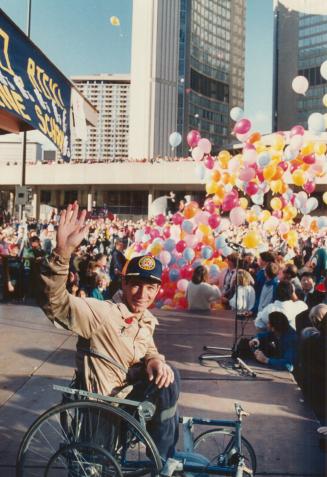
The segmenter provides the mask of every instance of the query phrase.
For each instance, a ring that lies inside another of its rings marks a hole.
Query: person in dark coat
[[[123,253],[124,245],[122,239],[117,239],[115,244],[115,248],[112,253],[110,265],[109,270],[110,281],[108,294],[111,299],[115,293],[122,287],[122,283],[121,278],[123,268],[127,260]]]

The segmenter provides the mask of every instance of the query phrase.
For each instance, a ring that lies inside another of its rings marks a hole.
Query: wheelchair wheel
[[[206,457],[210,461],[210,465],[223,465],[230,466],[237,465],[237,451],[235,437],[235,431],[227,428],[219,428],[210,430],[209,430],[199,435],[194,442],[194,451]],[[252,470],[253,475],[255,474],[257,465],[255,453],[251,444],[243,437],[241,438],[242,446],[242,453],[246,467]],[[249,474],[244,471],[244,476]]]
[[[82,400],[59,405],[52,408],[39,417],[25,434],[18,453],[16,468],[16,477],[113,477],[149,475],[156,475],[160,472],[162,465],[157,449],[151,438],[136,419],[123,410],[106,404],[93,401]]]

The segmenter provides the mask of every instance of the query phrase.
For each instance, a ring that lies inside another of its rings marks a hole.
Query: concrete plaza
[[[219,364],[210,361],[206,367],[200,365],[198,358],[204,345],[231,346],[234,324],[232,313],[226,311],[208,315],[198,315],[185,312],[156,311],[160,324],[156,332],[157,345],[170,362],[179,368],[182,379],[181,414],[213,418],[234,418],[234,402],[241,402],[244,408],[252,414],[244,421],[244,435],[252,444],[257,454],[259,476],[289,476],[304,477],[325,475],[325,456],[319,449],[317,431],[318,424],[311,411],[303,401],[301,392],[288,373],[268,370],[256,365],[257,378],[245,376],[232,368],[230,360],[226,359]],[[0,477],[11,477],[15,476],[15,459],[19,444],[26,429],[42,412],[62,399],[59,393],[51,389],[54,383],[68,384],[73,373],[75,337],[69,332],[54,328],[38,307],[14,305],[0,305]],[[247,324],[246,333],[253,334],[252,324]]]

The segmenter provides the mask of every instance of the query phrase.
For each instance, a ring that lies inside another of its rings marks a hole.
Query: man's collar
[[[116,304],[120,311],[124,319],[128,318],[132,316],[137,316],[131,312],[127,306],[123,301],[123,292],[119,289],[114,295],[112,299],[112,301]],[[145,310],[142,315],[139,321],[143,321],[145,323],[153,323],[156,325],[160,324],[159,323],[157,319],[149,310]]]

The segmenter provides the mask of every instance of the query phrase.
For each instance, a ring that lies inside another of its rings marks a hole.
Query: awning
[[[75,128],[76,137],[85,138],[86,123],[95,127],[98,117],[98,112],[93,106],[44,54],[0,8],[0,134],[11,133],[17,133],[34,129],[38,129],[56,145],[65,160],[69,161],[71,154],[71,130]]]

